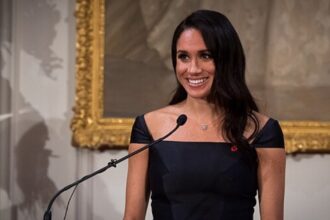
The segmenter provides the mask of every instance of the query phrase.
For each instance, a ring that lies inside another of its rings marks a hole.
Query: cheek
[[[215,66],[213,62],[211,63],[209,63],[204,67],[206,71],[213,75],[215,75]]]
[[[185,71],[186,73],[187,67],[185,65],[179,62],[178,62],[176,66],[176,70],[177,76],[178,76],[184,73]]]
[[[182,72],[179,71],[181,70],[176,69],[176,77],[179,83],[182,84],[183,84],[184,77],[183,76]]]
[[[207,71],[209,76],[214,78],[216,73],[215,67],[212,65],[211,65],[206,68],[205,69],[206,73]]]
[[[213,68],[209,71],[211,72],[213,77],[215,76],[215,68]]]

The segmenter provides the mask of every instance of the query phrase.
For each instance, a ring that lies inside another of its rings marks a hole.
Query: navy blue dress
[[[219,142],[203,142],[163,141],[153,146],[149,151],[149,162],[148,179],[151,192],[151,204],[153,216],[155,220],[245,220],[253,220],[254,207],[256,203],[255,197],[258,189],[257,176],[257,170],[250,167],[243,161],[242,156],[235,146],[229,143]],[[252,144],[256,148],[260,147],[265,148],[284,148],[284,143],[283,134],[278,122],[270,118],[257,135]],[[142,143],[147,144],[153,141],[142,115],[137,117],[134,123],[131,136],[131,143]]]

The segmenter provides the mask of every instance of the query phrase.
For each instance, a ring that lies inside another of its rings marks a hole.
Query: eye
[[[202,52],[200,55],[200,57],[204,60],[209,60],[213,59],[213,58],[210,52]]]
[[[187,61],[188,59],[189,61],[189,56],[185,53],[178,53],[177,55],[177,59],[181,60],[183,62]]]

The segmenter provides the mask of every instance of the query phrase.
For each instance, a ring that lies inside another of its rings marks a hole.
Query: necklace
[[[201,123],[197,122],[194,118],[190,117],[188,118],[192,119],[192,121],[196,123],[197,124],[198,124],[200,130],[205,131],[207,131],[211,125],[212,126],[213,126],[215,122],[219,117],[218,115],[215,119],[214,119],[209,123]]]
[[[204,131],[208,130],[208,124],[200,124],[200,129]]]

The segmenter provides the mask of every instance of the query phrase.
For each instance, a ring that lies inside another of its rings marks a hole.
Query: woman
[[[200,10],[191,14],[179,24],[174,33],[172,44],[172,60],[178,83],[178,87],[169,105],[153,112],[137,117],[133,127],[129,152],[137,150],[146,144],[163,136],[175,127],[177,117],[181,114],[187,115],[188,119],[186,123],[164,141],[155,145],[149,150],[130,158],[128,171],[125,220],[136,219],[144,219],[150,192],[152,200],[152,210],[154,219],[211,219],[238,220],[253,219],[256,192],[258,192],[261,220],[283,219],[285,155],[282,131],[277,121],[259,113],[258,108],[245,83],[245,58],[239,37],[228,19],[220,13],[207,10]]]

